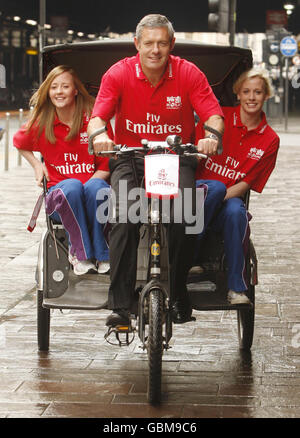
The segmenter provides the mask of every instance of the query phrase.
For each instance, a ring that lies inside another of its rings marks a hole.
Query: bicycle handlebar
[[[188,147],[194,146],[190,144],[182,145],[181,141],[181,137],[177,135],[169,135],[164,143],[158,141],[154,142],[150,142],[147,140],[142,140],[142,144],[150,149],[154,149],[155,145],[166,148],[171,147],[175,148],[181,146],[182,149],[185,146],[190,146]],[[101,134],[107,130],[105,126],[99,129],[98,129],[91,134],[88,139],[88,151],[90,155],[94,154],[93,144],[93,140],[96,136]],[[204,129],[216,135],[218,139],[217,154],[221,155],[223,151],[222,139],[222,135],[216,130],[208,125],[204,125]],[[196,147],[193,154],[198,156],[202,158],[207,158],[207,155],[203,154],[197,152]],[[105,151],[97,154],[99,155],[112,153],[116,153],[116,151]],[[167,143],[169,146],[162,146]],[[146,148],[140,147],[141,150]],[[188,156],[188,153],[184,154]],[[134,148],[129,148],[132,150]]]
[[[195,145],[189,143],[187,144],[182,144],[182,140],[180,136],[171,135],[166,138],[166,141],[149,141],[145,139],[141,140],[142,146],[132,147],[125,145],[115,145],[113,150],[107,151],[98,152],[98,155],[114,154],[121,155],[126,153],[135,152],[139,152],[146,153],[150,151],[156,150],[157,151],[161,150],[170,149],[174,150],[180,155],[196,155],[202,158],[207,158],[206,154],[199,153]],[[93,150],[92,142],[94,137],[104,132],[106,128],[101,128],[93,133],[89,138],[89,151],[90,155]]]
[[[101,134],[106,131],[106,127],[105,126],[99,129],[98,129],[91,134],[88,139],[88,152],[90,155],[94,155],[93,142],[93,140],[96,136]]]

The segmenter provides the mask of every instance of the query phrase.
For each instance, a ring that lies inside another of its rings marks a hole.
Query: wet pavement
[[[243,353],[238,346],[236,311],[194,312],[197,321],[173,327],[172,348],[163,355],[163,401],[160,407],[148,406],[146,393],[147,375],[147,356],[141,349],[138,337],[129,347],[118,347],[107,344],[104,339],[106,311],[51,310],[51,327],[50,348],[48,353],[39,353],[37,346],[35,273],[38,243],[45,225],[44,212],[40,215],[36,229],[30,234],[26,229],[40,189],[35,186],[31,168],[23,162],[21,168],[13,164],[7,172],[0,170],[0,232],[1,238],[0,261],[0,418],[7,418],[263,418],[300,418],[300,159],[300,128],[295,120],[290,120],[288,134],[277,126],[281,139],[281,146],[276,167],[262,195],[252,194],[250,202],[252,239],[257,253],[259,283],[256,290],[255,334],[251,353]]]

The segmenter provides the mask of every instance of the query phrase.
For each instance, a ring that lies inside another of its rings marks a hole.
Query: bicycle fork
[[[155,290],[162,294],[163,310],[162,308],[163,315],[161,316],[165,323],[165,330],[163,347],[168,350],[169,346],[169,341],[172,336],[172,322],[169,304],[170,303],[168,291],[162,283],[161,280],[161,239],[162,235],[161,224],[161,218],[158,198],[151,198],[150,221],[150,245],[149,268],[149,277],[150,279],[141,291],[139,297],[138,312],[139,316],[138,333],[139,337],[142,342],[142,348],[145,350],[147,341],[145,327],[148,322],[149,306],[149,296],[151,291]]]

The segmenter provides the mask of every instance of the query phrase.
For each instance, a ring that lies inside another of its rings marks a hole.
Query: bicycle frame
[[[162,226],[159,199],[157,198],[151,198],[149,216],[149,222],[148,227],[150,235],[150,241],[148,247],[149,253],[149,264],[148,268],[149,276],[149,280],[140,292],[139,297],[138,312],[139,318],[138,333],[144,349],[146,348],[146,343],[145,328],[147,320],[144,309],[147,308],[147,301],[150,291],[155,289],[161,291],[163,298],[165,318],[166,323],[165,326],[164,348],[169,349],[169,341],[172,336],[172,322],[169,305],[170,301],[169,292],[161,280],[161,259],[162,241],[166,242],[167,240],[165,235],[166,229]]]

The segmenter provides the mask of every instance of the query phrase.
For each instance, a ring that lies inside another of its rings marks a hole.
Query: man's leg
[[[134,175],[132,164],[129,160],[120,158],[116,163],[112,163],[111,185],[112,189],[112,199],[116,199],[115,212],[115,216],[111,221],[112,226],[109,239],[110,275],[111,282],[109,290],[108,303],[108,308],[114,310],[113,314],[108,317],[106,325],[115,325],[128,321],[128,312],[131,306],[135,289],[137,262],[137,251],[139,240],[139,228],[140,224],[131,223],[128,219],[128,210],[134,201],[128,201],[128,194],[130,190],[136,188],[138,184]],[[138,174],[143,174],[143,162],[142,169],[138,170]]]
[[[169,248],[171,300],[174,304],[173,321],[177,323],[181,323],[191,320],[192,309],[190,305],[189,300],[186,283],[189,270],[191,268],[194,256],[195,248],[196,235],[191,232],[196,221],[194,218],[192,223],[188,223],[193,217],[196,218],[196,193],[194,165],[194,161],[184,158],[180,162],[180,173],[179,177],[182,196],[181,214],[182,218],[182,223],[175,223],[179,220],[176,217],[179,211],[176,211],[175,200],[172,222],[169,227]],[[187,228],[190,228],[190,233],[187,233]],[[189,209],[189,212],[184,210]],[[187,196],[189,201],[187,202]]]

